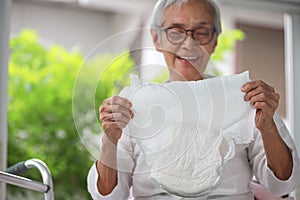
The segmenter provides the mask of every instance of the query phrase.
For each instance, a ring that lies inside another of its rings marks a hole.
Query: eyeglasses
[[[191,36],[193,40],[197,41],[201,45],[205,45],[209,43],[212,39],[216,30],[216,28],[215,27],[211,28],[203,27],[199,27],[195,29],[187,30],[181,27],[169,27],[167,28],[161,28],[166,34],[168,41],[173,44],[177,45],[182,43],[187,39],[189,31],[190,33],[191,31]]]

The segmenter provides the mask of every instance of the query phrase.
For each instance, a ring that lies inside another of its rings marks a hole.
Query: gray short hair
[[[151,20],[151,27],[159,27],[162,25],[163,21],[163,14],[166,9],[171,5],[175,3],[179,6],[191,0],[158,0],[156,4],[152,13]],[[215,24],[214,25],[216,29],[216,31],[220,34],[222,31],[219,8],[213,0],[201,0],[207,2],[212,9],[214,13]]]

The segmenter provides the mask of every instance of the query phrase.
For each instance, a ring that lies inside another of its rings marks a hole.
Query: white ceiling
[[[77,6],[91,9],[104,11],[111,12],[130,14],[131,13],[138,14],[142,13],[147,10],[152,9],[156,1],[157,0],[14,0],[17,1],[22,1],[38,3],[47,3],[60,6],[63,5]]]
[[[255,10],[260,10],[272,12],[287,13],[300,13],[300,0],[215,0],[219,3],[223,5],[236,7],[240,7]]]
[[[38,3],[43,3],[58,4],[58,6],[64,5],[68,5],[77,6],[98,10],[110,12],[122,13],[129,14],[127,13],[141,14],[146,11],[150,12],[149,9],[152,9],[156,1],[157,0],[13,0],[16,1],[22,1]],[[245,9],[264,10],[274,12],[278,12],[282,13],[289,12],[296,13],[300,13],[300,0],[214,0],[217,2],[224,5],[229,6],[247,8]]]
[[[152,8],[154,5],[156,1],[154,0],[77,0],[77,1],[80,6],[97,9],[102,10],[102,9],[109,10],[113,12],[126,13],[130,13],[139,14],[144,12]]]

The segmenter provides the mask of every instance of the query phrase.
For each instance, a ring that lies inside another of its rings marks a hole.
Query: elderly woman
[[[253,193],[249,183],[254,175],[267,190],[277,196],[282,196],[294,190],[296,186],[296,176],[299,171],[299,161],[293,141],[283,123],[275,114],[279,101],[279,96],[272,87],[261,81],[253,81],[245,84],[240,90],[245,93],[244,99],[256,110],[254,122],[257,130],[254,134],[254,139],[250,144],[239,147],[238,153],[225,164],[219,185],[210,193],[204,197],[194,197],[194,199],[208,199],[212,198],[227,199],[254,199]],[[214,51],[218,42],[218,36],[221,32],[219,11],[216,5],[210,0],[158,0],[152,15],[152,27],[151,32],[154,44],[157,50],[163,54],[170,73],[170,81],[193,81],[207,78],[203,73],[206,67],[209,57]],[[140,155],[140,148],[125,134],[121,134],[123,130],[134,116],[132,110],[132,102],[117,95],[103,101],[99,109],[104,135],[102,140],[101,155],[97,161],[92,167],[88,176],[88,189],[94,199],[127,199],[131,188],[135,199],[183,199],[185,198],[169,193],[154,183],[146,172],[151,170]],[[124,159],[117,155],[119,149],[126,149],[127,154]],[[120,165],[125,166],[126,170],[118,170]],[[146,173],[137,173],[142,171]]]

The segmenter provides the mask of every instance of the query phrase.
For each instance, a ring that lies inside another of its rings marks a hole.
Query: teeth
[[[191,57],[186,57],[182,56],[184,57],[179,57],[186,60],[195,60],[199,57],[195,56]]]

